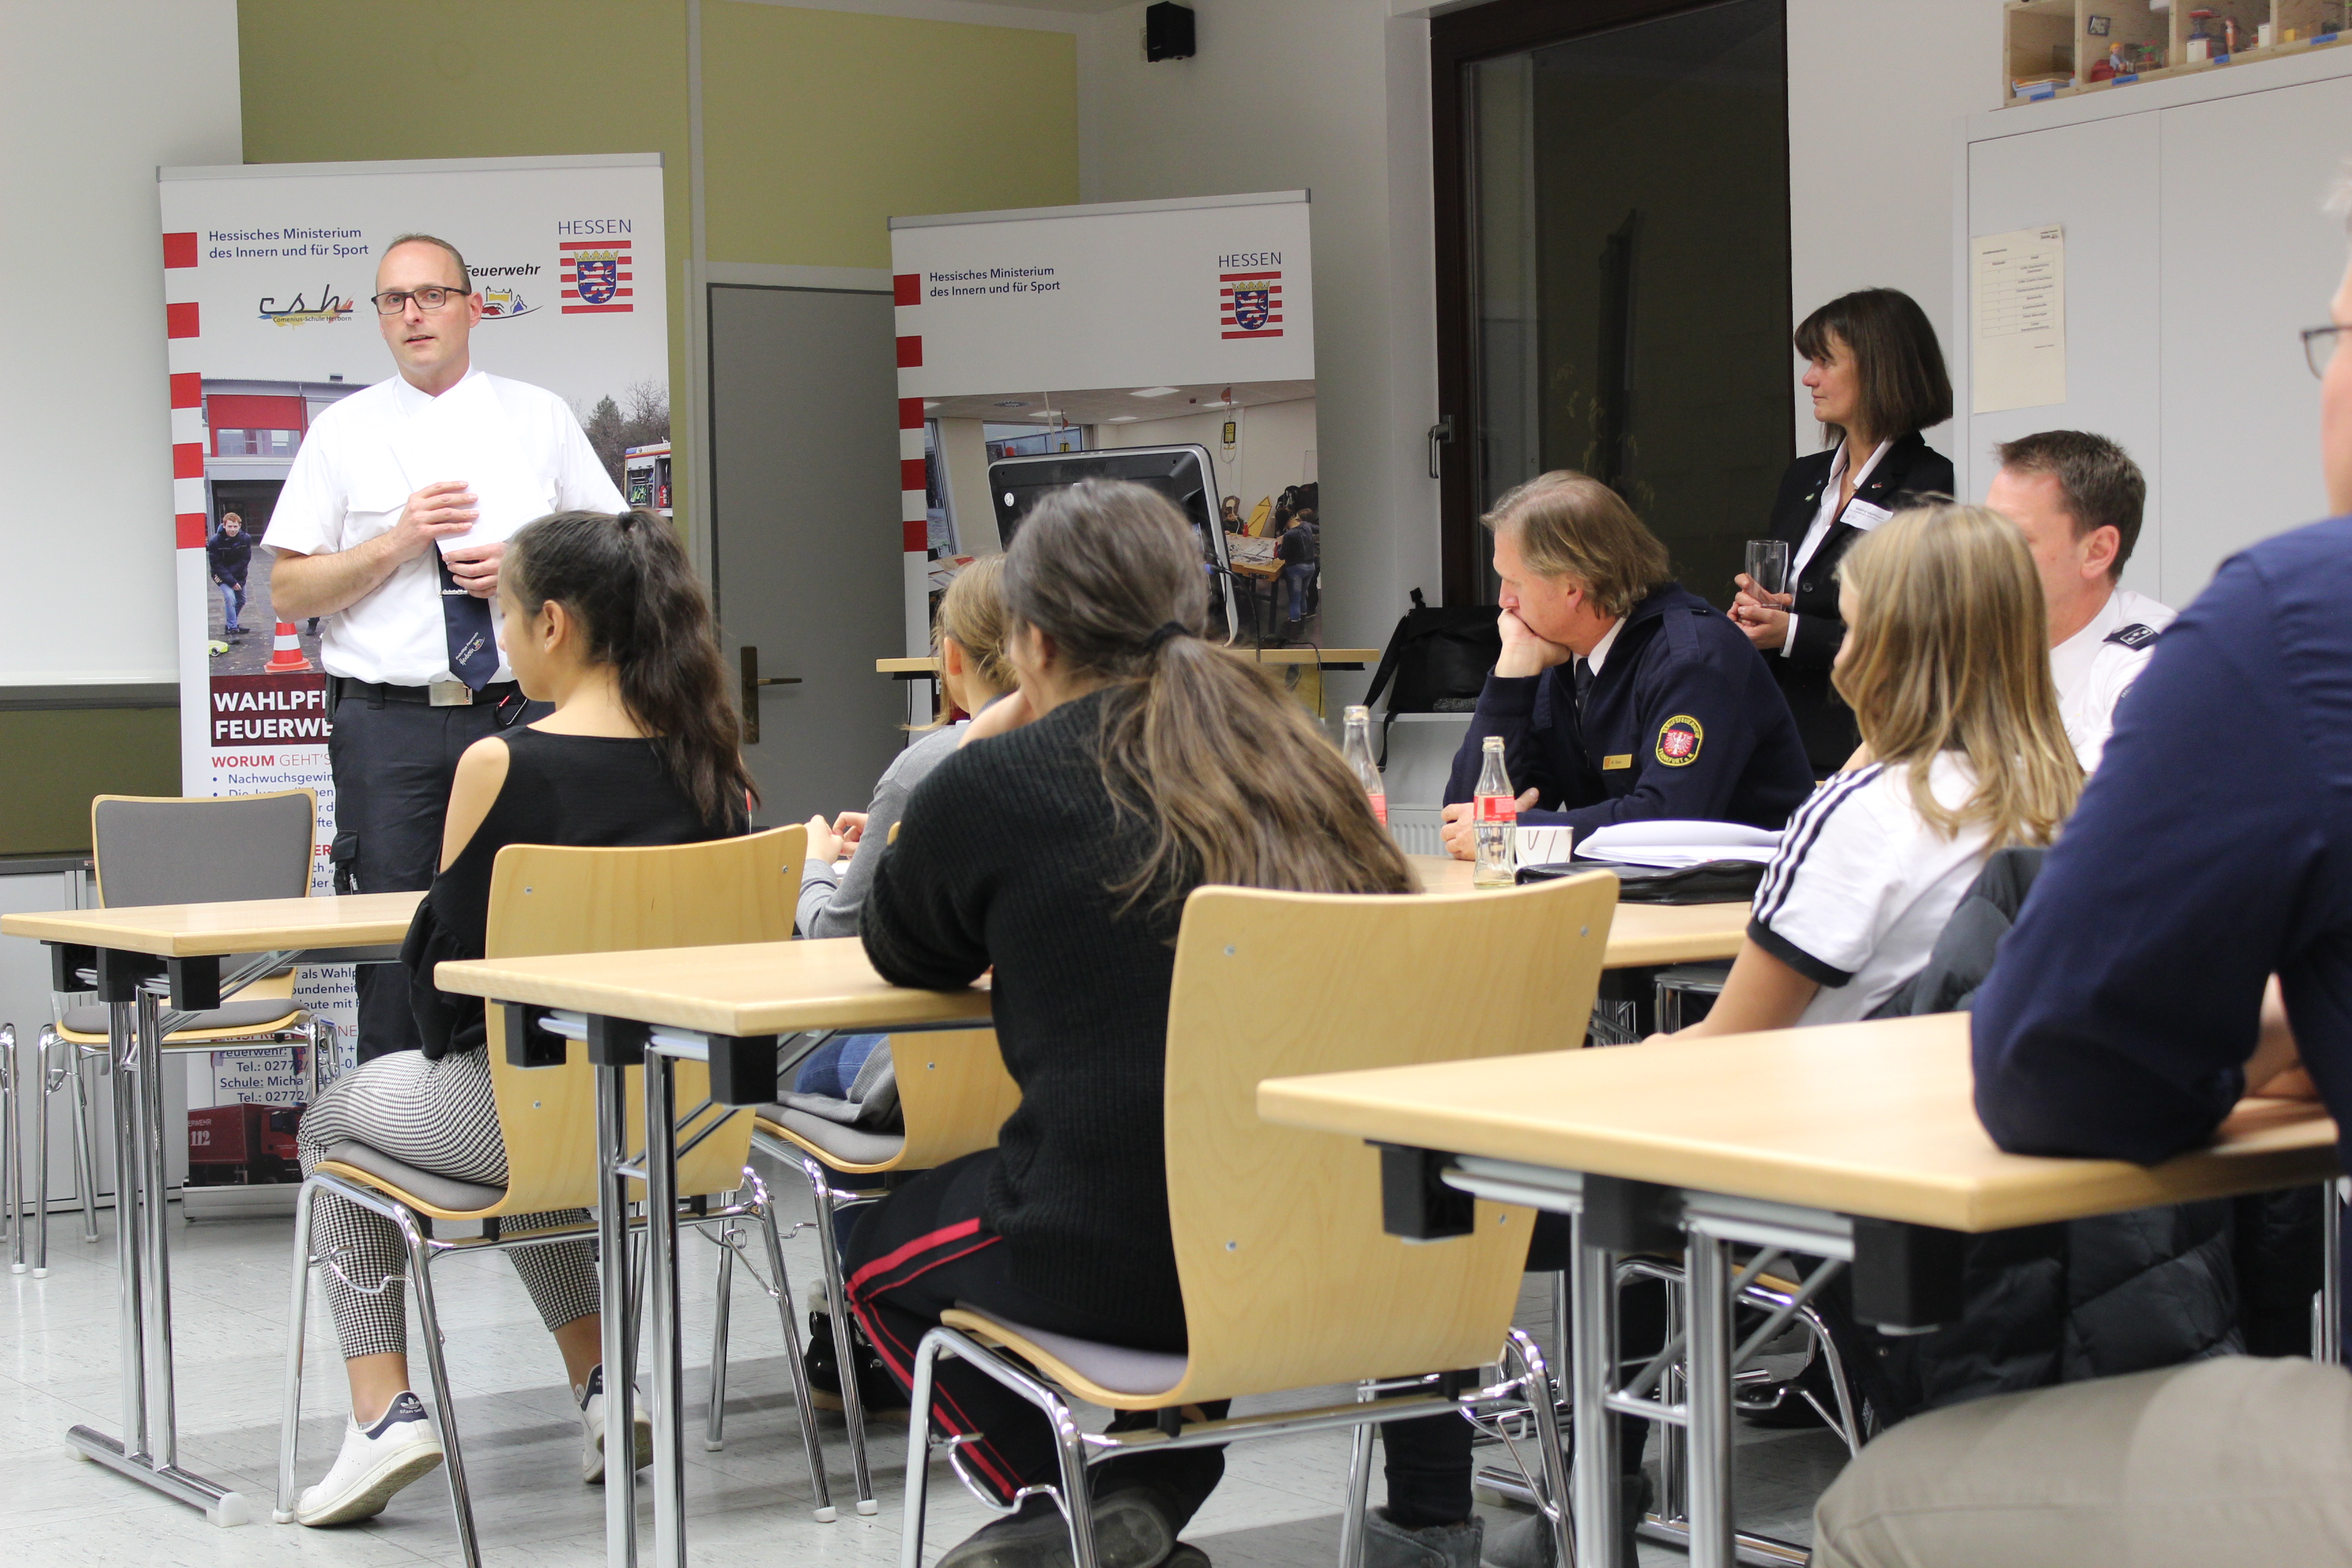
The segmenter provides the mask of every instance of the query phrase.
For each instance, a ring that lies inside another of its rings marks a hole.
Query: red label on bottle
[[[1489,825],[1497,824],[1509,825],[1517,823],[1517,809],[1515,797],[1507,795],[1478,795],[1476,802],[1476,822]]]
[[[1385,826],[1388,821],[1388,814],[1385,793],[1369,794],[1367,797],[1372,813],[1378,822]]]

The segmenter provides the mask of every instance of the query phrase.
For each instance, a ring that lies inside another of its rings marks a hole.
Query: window
[[[215,456],[291,458],[299,447],[300,432],[289,429],[248,429],[230,428],[214,430]]]
[[[1685,586],[1727,604],[1745,538],[1760,531],[1791,450],[1785,0],[1592,0],[1565,24],[1558,5],[1496,0],[1436,19],[1432,27],[1438,188],[1441,414],[1452,419],[1454,437],[1443,457],[1444,589],[1447,603],[1492,602],[1494,587],[1480,517],[1512,486],[1551,468],[1578,468],[1612,485],[1668,544]]]
[[[1002,458],[1080,451],[1085,449],[1083,427],[1071,426],[1045,429],[1027,425],[1001,425],[992,423],[982,426],[989,461]]]

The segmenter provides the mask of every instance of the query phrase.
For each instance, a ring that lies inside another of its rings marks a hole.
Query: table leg
[[[682,1347],[677,1319],[678,1288],[674,1063],[658,1050],[647,1050],[644,1073],[647,1213],[649,1357],[652,1362],[653,1474],[656,1560],[666,1568],[685,1568],[687,1554],[683,1497]]]
[[[120,1367],[122,1448],[135,1458],[145,1460],[150,1452],[146,1423],[144,1323],[139,1217],[136,1100],[133,1087],[138,1054],[134,1004],[125,1001],[109,1004],[117,1243],[120,1298]]]
[[[176,1405],[168,1247],[168,1182],[164,1122],[164,1066],[157,995],[150,987],[141,986],[135,1004],[139,1039],[138,1108],[144,1135],[141,1140],[142,1233],[150,1413],[148,1428],[152,1454],[159,1467],[170,1469],[177,1466]]]
[[[1577,1562],[1591,1568],[1603,1568],[1616,1560],[1620,1506],[1618,1428],[1605,1402],[1614,1379],[1617,1337],[1613,1255],[1606,1248],[1586,1245],[1584,1218],[1573,1215],[1569,1276],[1572,1344],[1570,1357],[1574,1440],[1571,1480]]]
[[[2343,1230],[2345,1213],[2345,1179],[2331,1178],[2321,1185],[2321,1208],[2323,1247],[2323,1275],[2319,1295],[2319,1319],[2312,1352],[2315,1360],[2331,1364],[2344,1364],[2345,1357],[2342,1288],[2344,1262]]]
[[[628,1178],[615,1168],[626,1158],[625,1069],[600,1065],[595,1068],[599,1184],[598,1205],[600,1276],[606,1432],[625,1434],[625,1461],[615,1464],[609,1443],[604,1485],[608,1568],[636,1568],[635,1470],[634,1463],[634,1388],[630,1367],[632,1324],[629,1312]]]
[[[1688,1339],[1687,1405],[1688,1410],[1689,1553],[1692,1568],[1732,1568],[1736,1562],[1732,1487],[1733,1432],[1731,1415],[1731,1272],[1727,1242],[1694,1231],[1687,1233],[1685,1247]]]

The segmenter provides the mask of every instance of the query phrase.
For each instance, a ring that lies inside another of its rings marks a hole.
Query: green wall
[[[179,795],[178,712],[172,709],[119,709],[0,711],[0,755],[9,759],[11,776],[0,818],[0,855],[85,851],[90,847],[89,816],[90,797],[99,794]]]
[[[888,265],[888,216],[1068,204],[1077,201],[1076,54],[1072,35],[803,9],[735,0],[704,0],[707,235],[713,261],[879,268]],[[354,0],[239,0],[244,155],[249,163],[651,152],[664,154],[668,276],[681,279],[690,244],[687,19],[685,0],[415,0],[393,7]],[[88,801],[94,793],[177,794],[177,713],[161,709],[0,712],[0,753],[20,760],[0,817],[0,854],[86,849]],[[673,389],[685,384],[682,294],[668,300]]]

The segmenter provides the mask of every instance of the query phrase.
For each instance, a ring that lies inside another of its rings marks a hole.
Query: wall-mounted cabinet
[[[2168,76],[2253,63],[2352,41],[2352,0],[2223,0],[2203,6],[2183,0],[2009,0],[2005,6],[2001,101],[2006,107],[2087,91],[2107,90]]]

